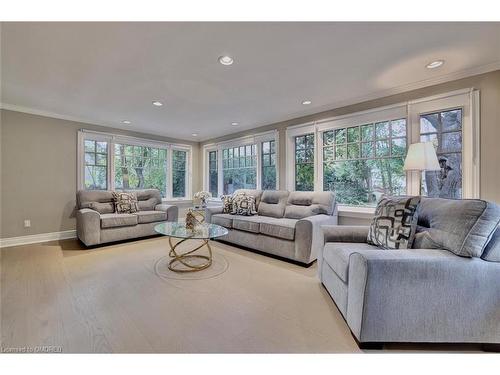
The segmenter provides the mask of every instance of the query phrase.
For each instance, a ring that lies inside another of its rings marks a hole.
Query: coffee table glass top
[[[228,230],[221,226],[214,224],[203,223],[198,225],[192,230],[186,228],[185,222],[166,222],[157,225],[154,227],[155,231],[161,234],[172,237],[179,238],[204,239],[211,239],[223,236],[228,234]]]

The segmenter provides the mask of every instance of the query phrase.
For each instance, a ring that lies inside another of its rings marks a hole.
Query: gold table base
[[[209,239],[204,239],[202,244],[195,248],[186,252],[182,253],[178,253],[176,249],[180,244],[192,238],[184,238],[175,244],[172,243],[172,237],[169,237],[169,244],[171,249],[168,255],[172,258],[169,262],[168,267],[171,271],[182,273],[189,272],[195,272],[200,271],[209,267],[212,263],[212,250],[209,243]],[[208,256],[204,255],[192,254],[204,247],[205,245],[208,249]],[[193,265],[186,261],[190,259],[204,259],[205,263]],[[180,265],[182,265],[187,268],[179,268]]]

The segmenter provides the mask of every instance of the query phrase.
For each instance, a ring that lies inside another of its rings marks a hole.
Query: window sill
[[[166,198],[162,198],[162,203],[171,204],[192,204],[193,200],[192,199],[184,198],[174,198],[168,199]]]
[[[370,219],[372,218],[375,212],[375,207],[359,207],[353,206],[339,205],[338,210],[338,215],[342,217],[344,217]]]

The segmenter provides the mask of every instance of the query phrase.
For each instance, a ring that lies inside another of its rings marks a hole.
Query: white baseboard
[[[16,237],[4,238],[0,239],[0,248],[38,243],[59,240],[67,239],[76,238],[76,230],[68,230],[65,231],[46,233]]]

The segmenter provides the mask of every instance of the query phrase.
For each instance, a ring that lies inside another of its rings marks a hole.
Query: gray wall
[[[293,119],[260,127],[247,131],[236,133],[202,142],[201,147],[205,144],[227,140],[237,137],[275,129],[279,130],[280,143],[279,158],[279,173],[280,189],[285,189],[286,151],[285,133],[286,127],[331,117],[343,115],[429,96],[465,88],[474,88],[480,90],[481,102],[480,114],[481,118],[481,198],[500,203],[500,145],[500,70],[493,72],[479,75],[407,92],[357,104],[330,110],[312,115]],[[342,224],[362,223],[359,219],[347,218],[342,220]],[[203,156],[200,151],[200,166]]]
[[[169,142],[176,142],[193,145],[193,190],[197,191],[199,185],[198,154],[199,150],[198,143],[177,140],[164,137],[124,131],[83,123],[69,121],[5,110],[1,110],[1,208],[1,238],[5,238],[75,229],[74,209],[77,186],[77,131],[82,128],[99,131],[109,132]],[[31,219],[31,228],[23,228],[24,219]]]

